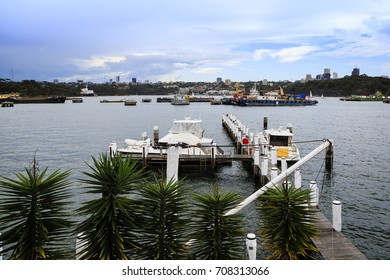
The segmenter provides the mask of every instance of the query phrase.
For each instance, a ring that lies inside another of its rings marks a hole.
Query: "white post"
[[[271,170],[271,180],[274,180],[278,175],[278,169],[276,167],[272,167]]]
[[[285,172],[287,169],[287,162],[285,157],[282,157],[281,164],[281,172]]]
[[[302,177],[300,173],[300,169],[299,168],[295,170],[294,173],[294,180],[295,188],[301,188],[302,184]]]
[[[142,132],[141,136],[143,141],[145,141],[147,137],[147,132],[145,131],[143,132]]]
[[[268,172],[268,157],[266,156],[264,156],[263,159],[261,172],[262,176],[267,176]]]
[[[341,208],[342,208],[341,203],[340,201],[334,200],[332,203],[332,207],[333,223],[333,227],[335,231],[341,232],[342,225]]]
[[[260,164],[260,154],[259,147],[257,146],[255,146],[254,155],[254,165],[261,167],[259,166]]]
[[[318,189],[316,181],[311,181],[310,184],[310,197],[311,197],[310,201],[310,205],[313,206],[318,206],[319,202],[319,189]]]
[[[166,179],[168,183],[171,179],[174,181],[178,181],[178,173],[179,161],[179,157],[182,151],[182,147],[178,147],[172,146],[167,149],[167,164]]]
[[[256,235],[252,233],[248,233],[246,239],[246,246],[249,259],[250,260],[256,260],[256,254],[257,246]]]
[[[110,158],[114,157],[115,153],[116,155],[117,149],[117,145],[115,141],[112,141],[109,145],[109,149],[108,149],[107,153],[109,157]]]
[[[276,165],[277,163],[277,149],[274,147],[272,147],[271,150],[271,163],[272,165]]]

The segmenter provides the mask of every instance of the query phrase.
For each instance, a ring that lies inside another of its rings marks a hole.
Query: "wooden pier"
[[[334,229],[330,221],[319,211],[316,211],[317,226],[320,231],[319,237],[312,238],[313,243],[318,249],[321,254],[325,260],[365,260],[367,259],[342,233],[335,230]]]
[[[301,177],[299,171],[299,167],[309,160],[313,156],[326,149],[325,162],[325,167],[326,171],[331,171],[333,166],[333,141],[331,140],[327,143],[323,143],[317,148],[300,160],[289,167],[286,164],[276,165],[274,160],[272,164],[272,154],[268,153],[262,154],[259,150],[265,151],[261,147],[257,147],[258,143],[253,135],[249,132],[250,130],[235,117],[231,115],[223,115],[223,126],[238,150],[243,157],[248,156],[253,160],[254,174],[259,170],[261,171],[261,188],[234,208],[229,211],[226,215],[230,215],[236,213],[250,203],[257,199],[257,197],[263,193],[269,188],[278,184],[281,180],[285,180],[289,175],[294,173],[294,185],[301,187]],[[330,221],[318,210],[316,213],[317,224],[316,225],[319,230],[319,235],[311,239],[325,260],[365,260],[366,258],[341,232],[341,223],[340,226],[340,231],[336,231]],[[316,195],[312,196],[313,201],[308,202],[312,205],[318,207],[318,199],[316,203]],[[315,182],[315,186],[310,186],[311,191],[316,191],[317,186]],[[264,118],[264,129],[266,129],[268,119]],[[244,143],[243,139],[249,140]]]

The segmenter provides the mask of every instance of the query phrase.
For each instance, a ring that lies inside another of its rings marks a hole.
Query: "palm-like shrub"
[[[260,234],[264,243],[264,249],[270,252],[270,259],[304,259],[311,258],[311,252],[318,252],[317,248],[312,244],[311,237],[315,237],[318,232],[315,226],[315,207],[307,206],[310,199],[310,189],[295,188],[293,185],[284,184],[279,187],[271,188],[265,193],[259,197],[261,214],[262,225],[260,227]]]
[[[188,239],[186,237],[186,232],[188,232],[188,221],[190,218],[187,212],[187,204],[185,194],[185,180],[176,181],[172,180],[168,182],[159,179],[155,177],[154,181],[148,182],[139,190],[139,207],[137,213],[142,221],[142,225],[139,230],[139,241],[142,247],[137,258],[151,260],[167,260],[180,259],[184,257],[185,243]]]
[[[40,173],[34,156],[31,170],[25,168],[25,174],[21,173],[16,174],[16,179],[1,176],[0,185],[0,233],[0,241],[2,241],[4,248],[4,253],[9,253],[11,259],[28,260],[51,259],[62,259],[70,257],[71,251],[66,242],[70,235],[70,228],[72,224],[69,218],[66,207],[68,204],[70,182],[68,180],[71,171],[62,172],[58,169],[52,173],[47,175],[47,167]]]
[[[87,164],[92,172],[82,172],[87,178],[79,180],[85,186],[87,194],[97,195],[98,197],[83,204],[77,211],[81,216],[89,216],[77,226],[76,233],[79,234],[81,249],[78,253],[77,257],[81,259],[114,260],[127,260],[133,249],[137,246],[135,241],[134,230],[136,222],[133,213],[135,206],[130,196],[139,183],[142,181],[145,175],[143,169],[139,167],[138,162],[130,158],[123,159],[120,154],[114,156],[110,158],[103,154],[97,159],[93,157],[93,165]]]
[[[244,238],[243,225],[244,223],[242,215],[238,214],[227,216],[224,214],[235,206],[240,202],[240,197],[238,193],[232,192],[223,192],[216,189],[210,194],[204,194],[196,195],[192,216],[194,220],[193,228],[194,232],[194,239],[192,247],[193,253],[197,259],[217,260],[242,259],[244,255]]]

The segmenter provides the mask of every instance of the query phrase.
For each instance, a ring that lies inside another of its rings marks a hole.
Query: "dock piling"
[[[252,233],[248,233],[246,239],[246,247],[249,260],[256,260],[257,243],[256,239],[256,235]]]
[[[333,168],[333,141],[330,141],[330,145],[328,146],[326,150],[325,163],[325,169],[327,172],[331,172]]]
[[[335,231],[340,232],[341,232],[342,225],[341,210],[341,202],[337,200],[334,200],[332,203],[332,214],[333,220],[332,218],[333,223],[332,224]]]

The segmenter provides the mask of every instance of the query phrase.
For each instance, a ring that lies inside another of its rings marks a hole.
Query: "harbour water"
[[[334,169],[331,175],[324,172],[324,155],[319,155],[301,168],[304,185],[308,187],[310,180],[316,180],[321,192],[320,209],[331,221],[331,202],[339,199],[342,203],[343,234],[370,260],[390,259],[390,186],[390,105],[380,102],[349,102],[341,101],[337,98],[319,98],[317,106],[293,107],[240,107],[220,105],[211,105],[207,103],[193,103],[189,106],[173,106],[168,103],[156,103],[156,96],[152,96],[152,103],[141,103],[142,96],[136,96],[137,106],[125,106],[121,103],[100,103],[100,97],[83,97],[84,103],[74,103],[67,101],[63,104],[18,104],[11,108],[0,108],[0,175],[10,177],[28,167],[35,153],[41,168],[72,170],[72,179],[81,178],[81,172],[89,169],[85,162],[91,163],[91,157],[106,151],[110,142],[114,140],[122,147],[125,138],[141,139],[141,134],[144,130],[153,138],[153,127],[158,125],[161,137],[167,133],[173,120],[189,116],[202,119],[204,123],[205,136],[212,138],[220,145],[232,145],[222,127],[221,118],[222,113],[232,113],[255,132],[261,131],[263,124],[263,117],[268,115],[268,127],[273,128],[292,122],[295,142],[298,142],[302,157],[318,146],[320,142],[316,141],[326,138],[334,139]],[[230,166],[220,167],[214,174],[186,174],[191,192],[207,191],[215,185],[225,190],[238,190],[244,198],[254,192],[259,186],[253,179],[251,172],[246,170],[240,162],[235,162]],[[256,232],[256,204],[244,210],[247,220],[247,231]],[[88,198],[81,194],[79,186],[75,182],[73,187],[75,207]],[[103,99],[122,99],[116,96]]]

